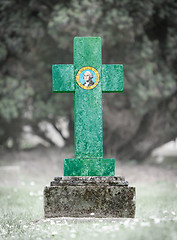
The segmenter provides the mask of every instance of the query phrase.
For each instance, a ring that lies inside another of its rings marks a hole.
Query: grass
[[[55,176],[62,176],[63,159],[66,158],[66,153],[53,149],[37,149],[33,151],[24,151],[17,153],[7,153],[2,155],[0,165],[0,240],[6,239],[25,240],[55,239],[60,240],[80,239],[89,240],[110,240],[114,239],[129,240],[144,240],[148,239],[157,240],[177,240],[177,174],[166,165],[162,168],[149,165],[136,165],[118,163],[117,174],[125,176],[132,186],[136,187],[136,219],[84,219],[44,219],[43,208],[43,190],[45,185]],[[14,170],[10,169],[4,170],[3,166],[17,166]],[[4,185],[3,180],[8,180]],[[68,158],[73,156],[67,155]]]
[[[10,187],[0,187],[0,239],[33,239],[37,240],[42,239],[59,239],[63,240],[74,239],[80,240],[95,239],[149,239],[162,240],[166,239],[175,240],[177,239],[177,188],[176,183],[170,182],[157,182],[152,184],[144,183],[137,185],[137,202],[136,219],[90,219],[74,219],[50,219],[44,220],[43,217],[43,193],[42,193],[44,185],[40,183],[28,182],[26,179],[18,188]]]

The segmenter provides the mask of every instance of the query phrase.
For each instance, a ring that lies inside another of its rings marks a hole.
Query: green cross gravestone
[[[68,64],[52,65],[53,84],[53,92],[69,92],[74,93],[74,102],[75,142],[75,159],[64,159],[64,176],[114,176],[115,166],[115,159],[103,159],[103,138],[102,115],[102,92],[123,92],[123,65],[119,64],[102,64],[102,60],[101,37],[74,37],[74,64]]]
[[[60,177],[55,177],[50,186],[46,186],[44,190],[44,211],[45,217],[135,217],[135,187],[129,187],[127,182],[124,177],[114,176],[115,166],[115,159],[103,159],[103,140],[102,117],[102,92],[119,92],[123,91],[123,65],[114,65],[102,64],[101,57],[101,38],[97,37],[76,37],[74,40],[74,64],[53,65],[53,92],[73,92],[75,97],[74,103],[75,107],[75,159],[64,159],[64,176]]]

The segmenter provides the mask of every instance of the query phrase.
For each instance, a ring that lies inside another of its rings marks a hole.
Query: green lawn
[[[42,181],[40,183],[27,181],[22,181],[18,188],[10,187],[0,187],[0,239],[33,239],[37,240],[42,239],[59,239],[63,240],[74,239],[85,239],[83,240],[92,239],[140,239],[152,239],[159,240],[171,239],[177,240],[177,182],[168,182],[158,181],[154,183],[144,183],[136,185],[137,191],[137,203],[136,218],[132,220],[132,219],[70,219],[43,220],[43,190],[44,186]]]

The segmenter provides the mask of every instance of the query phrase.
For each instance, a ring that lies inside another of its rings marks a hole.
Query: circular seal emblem
[[[100,78],[99,75],[98,71],[95,68],[87,66],[88,67],[83,67],[78,71],[76,76],[76,80],[78,84],[81,88],[89,90],[94,88],[96,87],[98,83]]]

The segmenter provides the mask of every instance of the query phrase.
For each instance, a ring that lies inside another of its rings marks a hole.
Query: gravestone
[[[44,190],[44,211],[45,217],[135,217],[135,187],[128,187],[128,182],[122,177],[115,177],[115,160],[111,158],[107,159],[103,158],[103,138],[102,115],[102,92],[123,92],[123,66],[120,64],[102,64],[101,37],[74,37],[74,64],[62,64],[52,65],[53,87],[53,92],[59,93],[62,92],[69,92],[74,93],[75,145],[75,158],[64,160],[64,177],[55,177],[50,186],[46,186]]]

